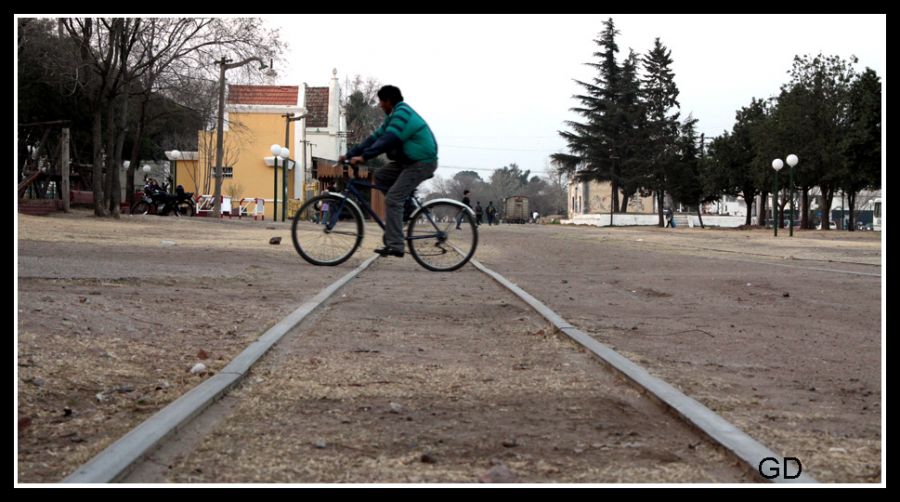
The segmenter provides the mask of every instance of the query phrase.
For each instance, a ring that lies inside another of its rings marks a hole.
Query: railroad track
[[[65,483],[154,482],[474,482],[772,482],[816,483],[810,476],[762,478],[759,462],[780,456],[700,404],[576,328],[525,291],[477,261],[453,274],[425,274],[410,261],[370,258],[315,296],[265,333],[223,369],[131,431],[64,479]],[[439,286],[461,281],[475,294],[450,297]],[[420,316],[430,316],[435,324],[422,323]]]

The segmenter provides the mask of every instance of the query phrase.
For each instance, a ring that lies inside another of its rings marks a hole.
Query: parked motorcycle
[[[141,200],[134,203],[131,208],[131,214],[150,214],[182,216],[192,216],[197,212],[192,192],[185,192],[182,185],[177,186],[174,194],[168,193],[168,188],[173,180],[169,177],[168,182],[160,186],[154,178],[146,177]]]

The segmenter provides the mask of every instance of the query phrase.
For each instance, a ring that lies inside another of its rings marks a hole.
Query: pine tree
[[[646,129],[648,136],[646,145],[648,158],[643,175],[645,186],[657,192],[658,205],[659,227],[664,225],[663,213],[664,197],[670,173],[677,158],[677,143],[679,124],[680,106],[677,99],[679,92],[674,80],[674,73],[671,69],[672,62],[671,51],[666,48],[657,36],[653,47],[644,58],[645,77],[642,79],[644,103],[646,110]]]
[[[585,94],[574,96],[582,105],[571,110],[586,118],[585,122],[567,121],[566,124],[574,130],[558,132],[568,143],[569,154],[555,154],[551,156],[555,164],[568,174],[574,174],[577,181],[612,181],[613,210],[616,210],[618,184],[616,160],[621,158],[616,149],[616,114],[618,113],[617,92],[622,70],[616,61],[616,54],[619,50],[614,38],[619,32],[615,28],[614,22],[612,18],[604,22],[605,29],[600,35],[600,39],[595,41],[601,50],[593,54],[601,62],[585,64],[598,70],[598,75],[589,83],[576,80],[585,90]]]
[[[674,202],[692,206],[698,205],[702,195],[702,186],[699,180],[699,157],[698,140],[695,127],[698,120],[689,115],[680,126],[677,140],[678,158],[671,172],[670,189]]]
[[[620,114],[618,122],[619,126],[617,145],[617,149],[621,157],[621,162],[617,164],[618,169],[616,173],[619,179],[623,200],[621,207],[621,212],[627,212],[628,200],[642,188],[642,180],[641,173],[645,170],[646,160],[645,156],[647,137],[645,125],[646,115],[644,104],[641,99],[641,88],[638,74],[639,56],[631,50],[623,65],[618,94]]]

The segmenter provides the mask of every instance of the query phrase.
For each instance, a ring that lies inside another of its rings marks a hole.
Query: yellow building
[[[320,190],[320,184],[312,178],[312,158],[334,160],[346,151],[345,120],[340,108],[340,92],[335,69],[330,85],[325,87],[228,85],[227,91],[224,134],[222,195],[231,197],[232,214],[236,215],[241,199],[263,199],[265,218],[271,220],[275,216],[275,204],[277,199],[277,220],[282,221],[285,195],[289,201],[287,219],[300,203]],[[199,131],[197,152],[180,152],[181,159],[169,157],[175,164],[174,171],[177,184],[198,195],[212,195],[215,188],[213,170],[216,160],[216,131]],[[289,148],[287,176],[283,171],[284,160],[277,158],[278,169],[276,174],[274,157],[270,148],[275,144]],[[284,115],[290,115],[297,120],[290,120]],[[256,205],[251,203],[251,213]]]

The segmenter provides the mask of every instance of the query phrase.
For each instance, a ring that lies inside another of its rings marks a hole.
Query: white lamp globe
[[[776,159],[772,161],[772,167],[776,172],[783,168],[784,162],[780,159]]]
[[[793,154],[789,154],[786,159],[787,163],[790,167],[794,167],[798,164],[799,160],[797,156]]]
[[[273,144],[270,148],[271,153],[275,156],[278,156],[281,150],[281,146],[277,144]]]

